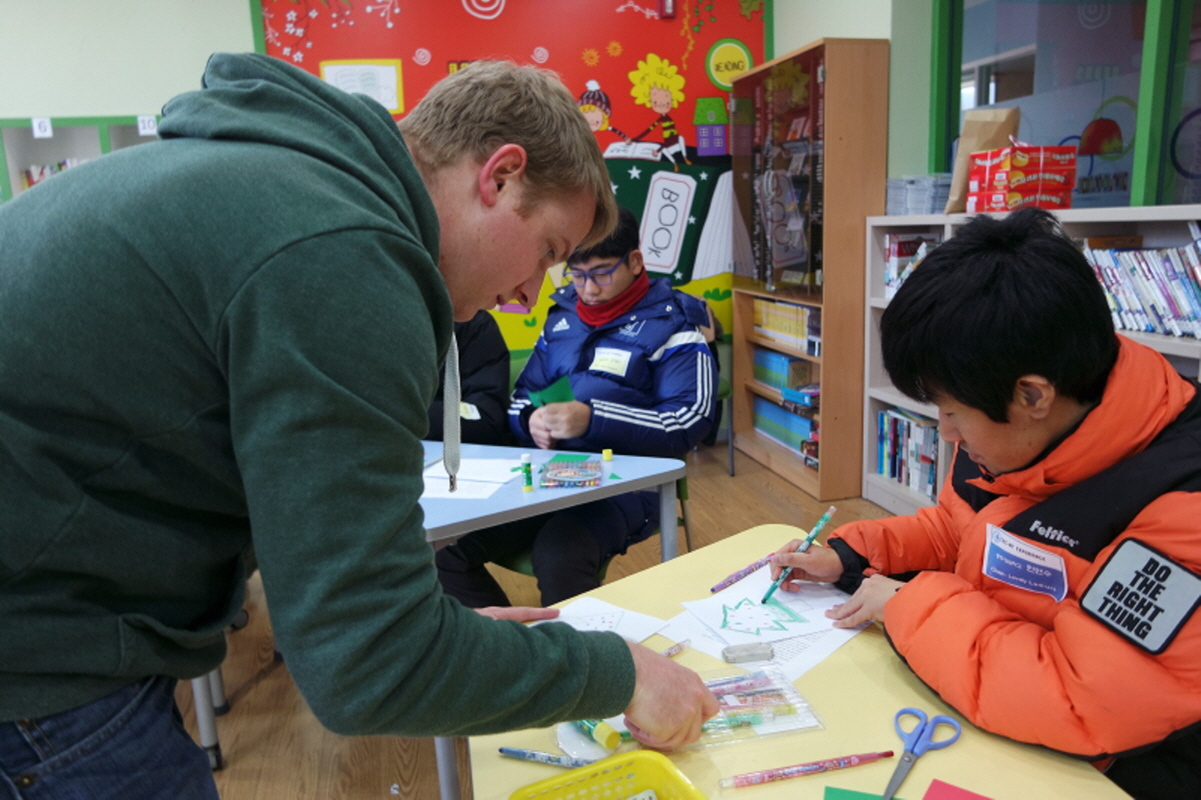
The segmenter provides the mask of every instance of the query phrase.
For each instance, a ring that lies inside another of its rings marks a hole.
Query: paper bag
[[[971,153],[1001,148],[1011,143],[1011,137],[1016,138],[1020,120],[1020,108],[996,108],[992,109],[971,109],[966,112],[958,145],[949,196],[944,213],[960,213],[966,211],[969,158]]]

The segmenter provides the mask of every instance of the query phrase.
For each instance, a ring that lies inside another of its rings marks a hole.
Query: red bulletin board
[[[265,53],[290,62],[348,90],[373,95],[401,119],[440,78],[474,59],[504,58],[557,72],[593,125],[600,147],[605,150],[619,201],[643,218],[643,240],[670,240],[659,275],[670,275],[675,285],[708,298],[720,318],[728,317],[730,274],[722,257],[712,256],[713,230],[701,237],[711,204],[724,220],[730,201],[713,187],[730,168],[727,119],[730,82],[739,73],[764,61],[764,0],[403,0],[262,0]],[[676,181],[693,185],[691,208],[661,207],[654,200]],[[675,222],[675,230],[657,229],[652,215]],[[502,324],[511,346],[522,347],[521,337]],[[668,138],[674,129],[684,143]],[[540,325],[528,318],[534,336]]]

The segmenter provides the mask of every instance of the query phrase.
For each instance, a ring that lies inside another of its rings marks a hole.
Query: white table
[[[462,444],[461,459],[511,459],[516,466],[524,453],[531,456],[535,487],[532,492],[524,491],[518,473],[487,499],[421,498],[427,538],[437,548],[471,532],[633,491],[658,489],[660,495],[661,557],[665,562],[678,555],[677,498],[676,481],[686,476],[686,465],[679,459],[645,457],[614,454],[611,461],[603,462],[604,477],[600,485],[591,487],[542,489],[537,485],[540,465],[565,452],[487,445]],[[423,442],[427,463],[442,455],[442,444],[438,442]],[[587,454],[600,460],[600,455]]]
[[[421,498],[427,538],[435,547],[444,546],[471,532],[633,491],[658,489],[660,497],[660,539],[662,560],[667,561],[678,556],[678,538],[676,481],[686,476],[686,465],[679,459],[645,457],[614,454],[611,461],[603,462],[604,476],[599,486],[543,489],[537,485],[540,466],[562,452],[502,446],[463,444],[460,449],[461,459],[511,459],[517,465],[525,453],[531,456],[535,487],[532,492],[524,491],[519,473],[486,499],[442,498]],[[451,737],[434,737],[442,800],[461,800],[461,791],[457,769],[455,739]],[[442,442],[424,442],[426,464],[442,455]]]

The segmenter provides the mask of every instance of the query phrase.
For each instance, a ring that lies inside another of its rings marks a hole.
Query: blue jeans
[[[175,679],[155,676],[124,688],[78,708],[36,719],[0,723],[0,799],[12,800],[217,800],[218,796],[206,754],[187,733],[174,700]]]

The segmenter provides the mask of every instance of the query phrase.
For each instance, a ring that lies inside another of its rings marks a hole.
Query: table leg
[[[678,530],[676,482],[672,480],[659,486],[660,504],[660,520],[661,560],[665,562],[674,558],[678,555]]]
[[[456,742],[454,737],[435,737],[434,742],[441,800],[461,800],[461,795],[456,750]]]

